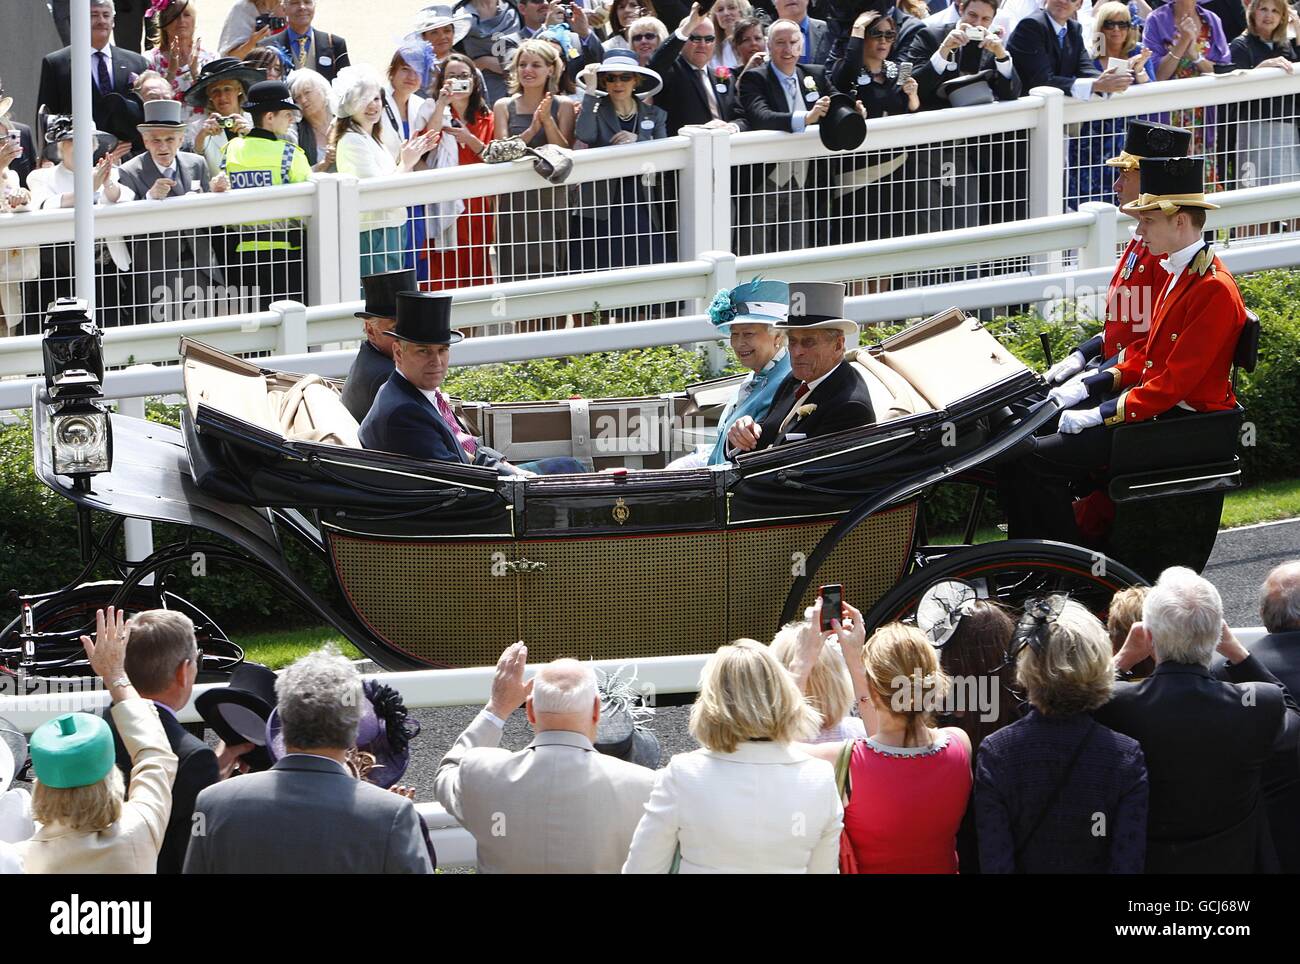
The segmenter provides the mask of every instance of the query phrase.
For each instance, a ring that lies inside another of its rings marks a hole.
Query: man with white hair
[[[331,646],[300,658],[281,673],[274,684],[286,753],[267,771],[245,775],[210,786],[197,796],[184,873],[279,873],[324,874],[432,873],[433,869],[413,801],[357,778],[348,766],[348,753],[354,746],[365,700],[361,678],[352,663]]]
[[[1147,873],[1261,873],[1278,868],[1261,789],[1265,767],[1276,753],[1295,755],[1300,731],[1300,711],[1278,679],[1246,650],[1223,621],[1221,596],[1212,584],[1186,567],[1167,568],[1144,601],[1142,622],[1135,623],[1115,662],[1121,672],[1152,653],[1157,664],[1153,675],[1137,684],[1119,684],[1110,702],[1093,713],[1098,722],[1138,740],[1146,757],[1150,786],[1147,857]],[[1224,681],[1216,680],[1208,667],[1216,651],[1225,658]]]
[[[435,798],[476,838],[478,871],[485,873],[619,873],[654,783],[655,771],[596,752],[594,744],[601,708],[595,675],[591,667],[571,659],[559,659],[541,668],[532,681],[523,681],[528,648],[520,641],[505,649],[498,663],[489,701],[444,758],[435,777]],[[525,749],[516,753],[499,747],[506,718],[522,704],[537,735]]]
[[[1251,655],[1280,681],[1293,696],[1300,691],[1300,560],[1291,560],[1274,567],[1260,587],[1260,610],[1262,623],[1268,633],[1252,645]],[[1275,755],[1264,770],[1263,786],[1272,837],[1282,873],[1300,873],[1300,758],[1294,753],[1283,752]],[[1227,667],[1218,659],[1215,668],[1216,678],[1226,679]]]

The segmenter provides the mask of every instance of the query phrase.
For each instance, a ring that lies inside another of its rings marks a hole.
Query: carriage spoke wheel
[[[939,581],[959,579],[973,584],[980,596],[1018,610],[1028,598],[1064,592],[1104,620],[1114,593],[1128,587],[1149,584],[1141,575],[1110,558],[1072,545],[1032,540],[1016,540],[964,548],[944,556],[915,571],[890,591],[864,616],[867,632],[893,621],[914,622],[917,604],[926,590]]]

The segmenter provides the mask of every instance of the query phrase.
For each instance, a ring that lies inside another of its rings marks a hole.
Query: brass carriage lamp
[[[73,477],[79,488],[87,487],[90,476],[109,471],[112,463],[112,440],[109,414],[101,403],[104,368],[101,331],[90,317],[86,302],[72,298],[59,298],[50,308],[45,327],[42,346],[46,388],[51,401],[50,431],[53,469],[56,474]]]

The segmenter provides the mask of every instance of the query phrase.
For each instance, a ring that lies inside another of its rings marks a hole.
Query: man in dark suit
[[[775,0],[775,9],[779,19],[789,20],[799,26],[802,34],[803,48],[799,63],[825,66],[830,40],[828,26],[825,20],[809,15],[809,0]]]
[[[285,51],[296,67],[316,70],[329,81],[333,80],[339,70],[350,65],[349,55],[346,42],[342,37],[313,28],[316,0],[285,0],[283,5],[288,28],[261,41],[258,46],[277,47]]]
[[[727,433],[727,457],[863,426],[876,421],[868,389],[853,367],[844,361],[846,333],[857,332],[858,324],[843,317],[845,286],[841,283],[795,283],[790,285],[790,308],[787,320],[773,327],[786,333],[792,373],[780,385],[767,413],[760,422],[746,415],[736,420]]]
[[[91,50],[85,53],[91,58],[92,111],[96,127],[134,145],[135,152],[144,149],[134,126],[143,118],[140,98],[132,89],[132,76],[144,73],[148,66],[140,54],[110,44],[114,21],[113,0],[91,0]],[[72,115],[72,50],[70,46],[46,55],[42,60],[37,102],[45,114]]]
[[[1300,561],[1290,561],[1273,569],[1262,584],[1260,595],[1260,609],[1263,624],[1268,633],[1251,646],[1251,656],[1276,677],[1293,696],[1300,692]],[[1282,873],[1300,873],[1300,761],[1294,752],[1280,752],[1264,767],[1263,786],[1271,834]],[[1215,678],[1230,681],[1229,668],[1222,658],[1214,666]]]
[[[393,353],[396,340],[386,334],[396,325],[396,297],[400,291],[418,291],[419,287],[413,268],[370,275],[362,278],[365,297],[364,310],[355,315],[363,320],[365,337],[346,378],[342,394],[342,403],[359,424],[364,421],[379,391],[394,371]]]
[[[1112,71],[1099,72],[1086,48],[1081,28],[1075,16],[1083,0],[1046,0],[1045,7],[1018,21],[1007,46],[1026,93],[1039,86],[1056,86],[1067,95],[1086,100],[1097,94],[1108,94],[1123,91],[1132,83],[1132,73]]]
[[[735,83],[735,71],[727,70],[724,77],[709,67],[719,41],[714,24],[708,16],[699,13],[698,5],[693,5],[691,12],[651,57],[649,67],[660,75],[664,87],[654,96],[654,104],[667,112],[667,134],[674,137],[684,125],[720,127],[731,124],[736,131],[745,129]]]
[[[179,722],[177,714],[188,704],[202,657],[196,643],[193,622],[186,616],[173,610],[148,610],[133,616],[128,625],[129,635],[125,659],[126,674],[140,696],[153,701],[178,763],[173,787],[171,813],[158,859],[158,873],[180,874],[192,831],[195,802],[200,792],[229,775],[238,764],[241,755],[254,747],[250,743],[227,747],[220,743],[216,752]],[[129,784],[132,763],[124,744],[117,733],[111,712],[103,714],[114,736],[118,767]]]
[[[274,686],[286,753],[268,770],[211,785],[201,792],[194,808],[195,834],[191,837],[183,868],[186,874],[267,873],[329,874],[432,873],[433,867],[413,801],[355,777],[348,767],[348,751],[355,746],[362,710],[367,704],[362,681],[354,666],[336,651],[325,649],[306,655],[281,672]]]
[[[740,79],[740,104],[749,129],[800,133],[824,119],[830,105],[830,88],[822,66],[800,63],[804,41],[798,25],[788,20],[778,20],[769,30],[768,63],[745,70]],[[824,165],[803,159],[749,167],[740,172],[737,184],[736,253],[742,255],[799,249],[808,246],[809,228],[807,197]]]
[[[959,22],[951,29],[945,25],[927,26],[917,32],[904,56],[913,63],[923,109],[930,110],[953,106],[944,85],[958,78],[983,73],[994,101],[1014,100],[1022,94],[1020,80],[1002,39],[993,29],[997,0],[963,0],[959,4]],[[985,31],[984,40],[973,39],[968,31]]]
[[[586,472],[588,468],[573,458],[551,458],[516,466],[477,439],[456,414],[448,397],[439,390],[449,368],[450,346],[462,340],[463,334],[450,328],[451,296],[413,292],[399,292],[396,296],[396,326],[383,334],[394,341],[394,371],[378,392],[358,431],[362,447],[420,459],[462,463],[494,468],[501,474],[522,475]]]
[[[1146,760],[1150,784],[1147,873],[1255,873],[1277,869],[1262,789],[1262,775],[1275,754],[1296,755],[1300,731],[1300,710],[1277,678],[1239,643],[1223,621],[1221,597],[1213,585],[1187,568],[1167,569],[1144,599],[1142,622],[1134,625],[1115,662],[1122,672],[1152,654],[1158,663],[1153,674],[1141,683],[1119,683],[1110,702],[1092,713],[1097,722],[1139,740]],[[1214,678],[1209,668],[1215,650],[1226,659],[1225,683]]]

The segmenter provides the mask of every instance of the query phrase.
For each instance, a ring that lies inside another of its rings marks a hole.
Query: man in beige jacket
[[[105,746],[64,751],[51,741],[50,767],[65,779],[46,778],[53,785],[41,786],[43,758],[38,749],[40,729],[32,737],[32,758],[38,783],[33,797],[33,814],[39,825],[34,837],[16,846],[26,873],[154,874],[170,813],[177,762],[153,702],[140,697],[125,673],[125,656],[129,630],[125,614],[112,608],[98,611],[96,641],[81,637],[93,669],[102,678],[114,705],[111,711],[116,728],[132,760],[129,795],[123,802],[122,777],[114,764],[113,741],[104,722],[87,714],[73,714],[42,725],[72,733],[78,726],[102,727],[94,742]],[[89,783],[66,778],[71,771],[99,777]],[[91,748],[92,762],[69,760],[68,755],[86,751]],[[101,805],[112,796],[120,803],[120,816],[110,818],[114,807]]]
[[[523,682],[527,651],[522,641],[507,648],[498,662],[490,700],[444,758],[434,781],[437,800],[477,839],[478,871],[486,873],[619,873],[654,783],[655,771],[598,753],[593,746],[601,709],[594,672],[590,667],[566,658],[547,665],[528,683]],[[499,747],[505,720],[524,703],[536,736],[526,749],[514,753]]]

